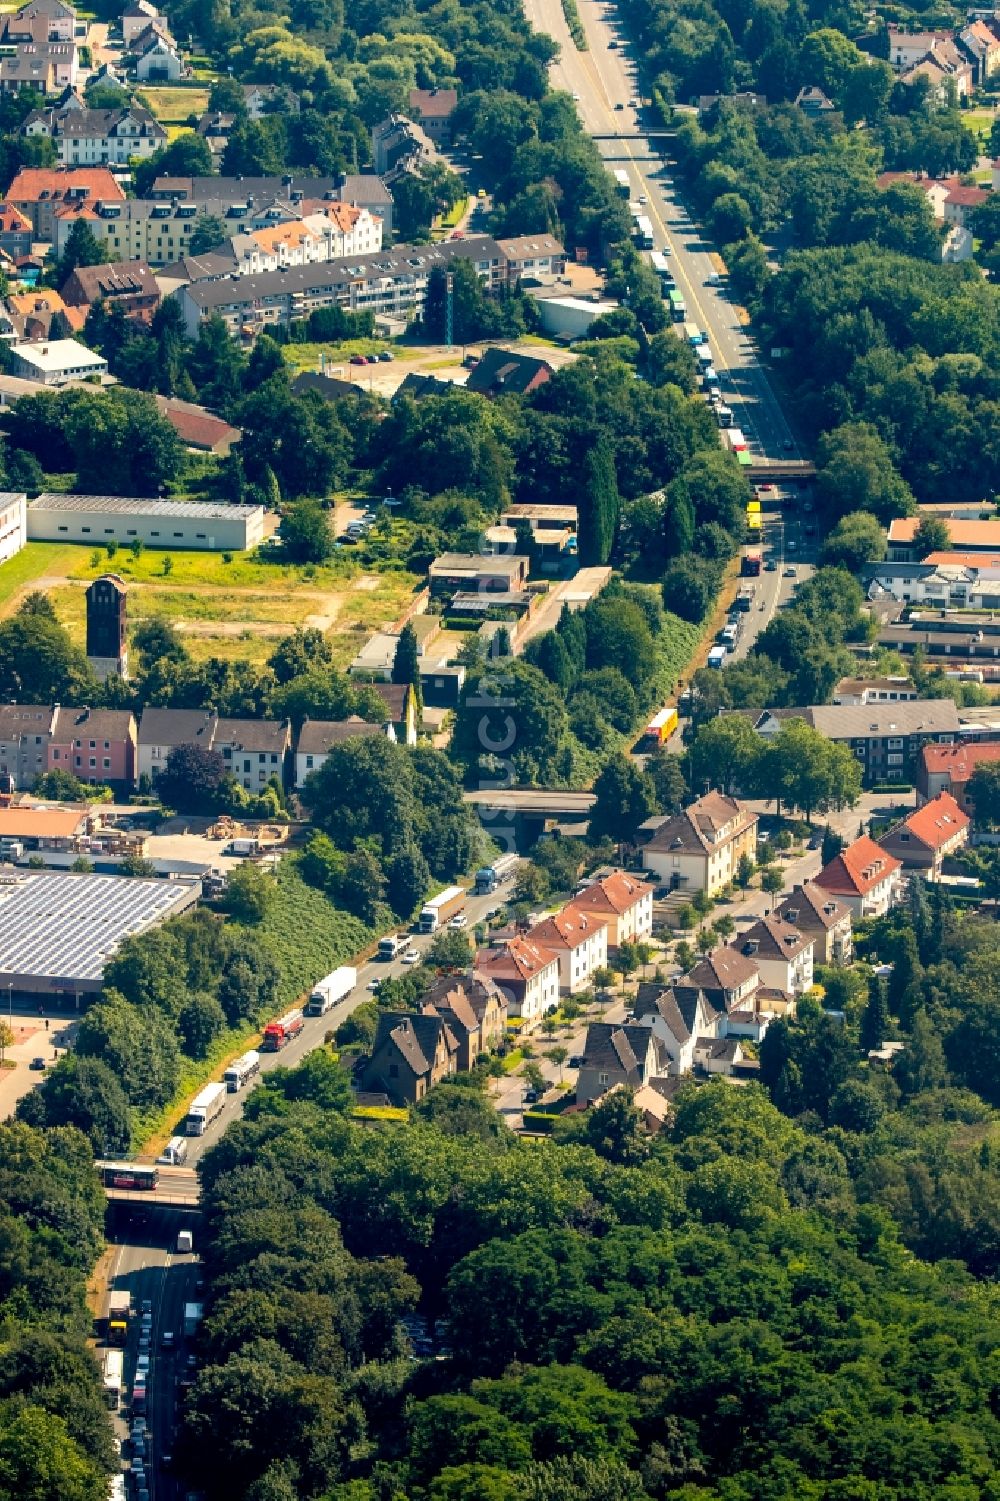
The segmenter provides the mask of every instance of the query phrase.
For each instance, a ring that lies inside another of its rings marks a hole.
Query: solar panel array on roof
[[[200,881],[156,881],[90,874],[54,872],[27,875],[0,887],[0,986],[12,985],[16,990],[99,990],[105,966],[125,938],[181,912],[196,901],[201,891]]]
[[[222,502],[184,502],[153,498],[130,497],[54,492],[41,492],[29,505],[29,510],[48,511],[81,511],[132,515],[136,514],[172,517],[179,519],[236,519],[253,515],[260,508],[250,505]]]

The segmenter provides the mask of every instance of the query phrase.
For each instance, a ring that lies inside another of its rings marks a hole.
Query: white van
[[[178,1231],[175,1251],[179,1254],[190,1253],[193,1249],[193,1237],[191,1231],[186,1229]]]
[[[179,1166],[185,1161],[188,1153],[188,1140],[184,1137],[175,1137],[170,1140],[157,1160],[160,1164]]]

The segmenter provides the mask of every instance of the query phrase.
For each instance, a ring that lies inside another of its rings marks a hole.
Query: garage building
[[[93,874],[51,873],[22,873],[0,882],[0,989],[73,999],[78,1008],[82,997],[92,997],[101,990],[105,966],[125,938],[159,924],[193,906],[201,895],[200,880],[155,881]]]
[[[257,546],[264,538],[264,508],[259,506],[209,502],[184,502],[167,500],[43,492],[27,506],[27,540],[74,542],[104,546],[110,538],[126,548],[136,541],[155,549],[243,551]]]

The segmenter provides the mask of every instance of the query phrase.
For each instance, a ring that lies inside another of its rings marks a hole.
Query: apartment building
[[[665,820],[642,850],[643,865],[663,882],[686,891],[703,891],[712,896],[735,879],[743,856],[754,859],[756,855],[758,817],[754,812],[731,797],[713,790],[676,815]]]
[[[607,966],[608,953],[608,923],[570,904],[531,928],[531,939],[557,957],[559,969],[559,988],[565,993],[574,995],[591,986],[595,972]]]
[[[34,110],[25,120],[21,133],[30,138],[42,137],[52,140],[61,163],[68,166],[87,166],[107,164],[127,165],[131,158],[146,158],[168,143],[167,132],[148,110],[133,104],[111,109],[89,109],[75,92],[68,102],[49,109]]]
[[[883,916],[900,899],[902,862],[891,855],[867,836],[863,835],[846,848],[822,869],[816,878],[816,885],[842,901],[856,918]]]

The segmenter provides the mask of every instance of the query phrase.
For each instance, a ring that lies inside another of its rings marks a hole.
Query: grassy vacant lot
[[[382,339],[361,337],[333,343],[290,343],[282,347],[286,361],[297,373],[304,370],[318,373],[320,366],[320,355],[324,356],[328,372],[331,367],[347,365],[352,355],[375,356],[386,350],[391,350],[395,361],[419,360],[426,352],[421,346],[410,346]],[[354,369],[349,373],[352,378],[360,375],[359,369]],[[343,378],[348,378],[348,373],[345,369]]]
[[[156,614],[177,624],[196,660],[211,655],[262,662],[277,639],[298,625],[316,626],[329,634],[339,666],[348,664],[370,632],[394,621],[405,611],[418,579],[403,570],[365,571],[358,562],[345,559],[318,567],[260,563],[250,554],[234,554],[228,564],[219,553],[143,551],[137,559],[124,549],[110,559],[104,550],[63,544],[32,543],[0,570],[0,615],[11,612],[24,592],[41,580],[61,621],[81,645],[85,636],[84,591],[87,583],[102,572],[117,572],[129,585],[129,613],[132,623]]]
[[[162,124],[185,124],[191,115],[200,115],[208,109],[209,89],[203,88],[164,85],[159,87],[143,87],[137,97]]]

